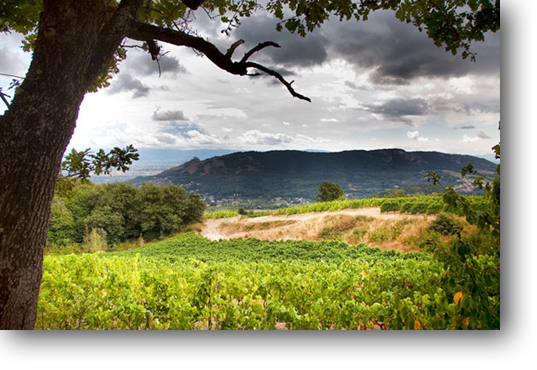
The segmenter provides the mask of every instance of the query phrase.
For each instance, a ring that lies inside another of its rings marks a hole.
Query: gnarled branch
[[[280,48],[280,45],[276,43],[272,42],[268,41],[270,42],[264,42],[259,44],[255,47],[248,51],[241,60],[241,64],[247,61],[253,54],[265,48],[270,46],[278,48]]]
[[[231,45],[231,46],[226,53],[225,57],[231,58],[231,57],[236,49],[237,48],[241,45],[245,43],[245,41],[241,39]]]
[[[251,62],[247,62],[244,64],[248,67],[255,68],[278,79],[287,89],[291,95],[299,99],[304,100],[311,102],[311,99],[305,96],[298,93],[293,89],[291,85],[292,85],[294,81],[288,82],[285,80],[281,74],[264,66],[257,63]]]
[[[292,83],[287,82],[280,73],[257,63],[249,62],[248,59],[255,53],[269,46],[276,47],[281,47],[273,42],[269,42],[261,43],[247,52],[239,62],[234,62],[231,58],[234,52],[244,41],[240,40],[231,45],[225,55],[213,44],[200,37],[190,35],[181,31],[164,28],[139,22],[134,22],[127,34],[129,38],[140,41],[153,40],[157,40],[179,46],[186,46],[204,54],[216,65],[220,68],[232,74],[244,76],[245,75],[253,75],[248,73],[248,68],[255,68],[278,79],[288,90],[294,97],[311,102],[310,99],[296,92],[291,86]]]

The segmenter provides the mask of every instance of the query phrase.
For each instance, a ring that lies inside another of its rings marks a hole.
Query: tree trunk
[[[44,11],[41,15],[38,37],[30,68],[9,109],[0,119],[0,329],[33,329],[35,324],[38,298],[42,274],[42,264],[51,204],[63,154],[75,128],[79,107],[90,84],[112,57],[113,51],[101,47],[103,24],[110,19],[106,0],[86,0],[83,4],[74,0],[44,0]],[[114,40],[116,49],[123,37],[119,36]]]

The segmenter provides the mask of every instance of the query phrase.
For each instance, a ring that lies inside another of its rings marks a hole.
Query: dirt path
[[[428,216],[418,215],[402,215],[398,213],[380,213],[380,206],[371,208],[351,209],[336,211],[316,212],[291,215],[274,215],[252,218],[238,216],[238,217],[219,219],[209,219],[204,222],[201,234],[211,240],[254,237],[259,239],[276,240],[317,240],[324,227],[332,220],[363,216],[369,219],[369,231],[388,220],[395,222],[402,219],[412,219],[421,220]]]

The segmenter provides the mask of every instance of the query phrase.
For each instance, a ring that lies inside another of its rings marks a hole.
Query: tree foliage
[[[402,22],[411,23],[433,40],[434,44],[454,54],[460,53],[463,58],[469,57],[474,61],[476,56],[472,49],[472,42],[483,41],[486,32],[495,32],[500,29],[500,0],[451,0],[447,1],[429,0],[363,0],[358,2],[350,0],[270,0],[263,5],[255,0],[172,0],[124,1],[110,0],[105,2],[110,10],[110,18],[122,5],[135,7],[139,23],[154,27],[144,29],[145,36],[137,38],[129,36],[143,42],[143,49],[149,52],[154,60],[158,61],[162,50],[157,41],[189,46],[208,56],[216,64],[234,74],[228,67],[224,67],[209,55],[212,47],[207,48],[202,42],[195,42],[193,35],[197,33],[190,25],[195,16],[193,11],[201,7],[213,19],[219,19],[223,24],[222,32],[228,34],[241,23],[241,19],[251,16],[254,12],[265,11],[279,20],[276,26],[277,31],[287,30],[303,36],[319,27],[326,21],[330,19],[366,21],[372,12],[380,10],[390,10]],[[35,45],[40,13],[43,9],[43,0],[6,0],[0,7],[0,32],[16,31],[25,34],[24,50],[31,50]],[[111,77],[119,72],[118,64],[127,57],[127,50],[123,43],[113,54],[103,71],[88,90],[93,91],[109,85]],[[279,73],[255,63],[245,64],[250,55],[268,46],[280,47],[273,43],[268,43],[257,49],[250,50],[241,62],[246,67],[255,68],[280,80],[295,97],[294,91]],[[241,40],[229,48],[225,56],[230,58],[235,49],[245,41]],[[189,42],[175,40],[179,33],[192,38]],[[159,30],[174,30],[175,38],[165,32],[155,32]]]
[[[80,152],[73,148],[65,157],[61,169],[67,178],[75,178],[83,180],[87,180],[92,173],[96,175],[109,175],[113,169],[119,171],[126,172],[131,164],[139,159],[139,155],[136,150],[131,144],[124,148],[115,147],[107,153],[103,149],[99,149],[96,153],[91,152],[90,148]]]
[[[150,184],[146,184],[139,188],[123,183],[114,183],[103,185],[96,185],[90,183],[77,186],[67,193],[58,193],[54,199],[48,235],[48,245],[58,247],[85,242],[90,238],[96,239],[95,235],[91,236],[93,230],[97,230],[98,234],[111,246],[126,241],[142,237],[147,240],[163,237],[178,231],[182,227],[192,223],[201,222],[206,206],[199,196],[194,193],[187,194],[183,188],[176,186],[157,186]]]
[[[315,199],[319,202],[328,202],[344,198],[344,192],[339,185],[332,182],[326,181],[319,185],[318,193]]]
[[[477,226],[479,239],[464,237],[459,231],[453,230],[458,236],[448,247],[432,242],[427,244],[427,248],[434,253],[435,259],[441,262],[447,267],[442,282],[444,289],[453,296],[457,312],[454,328],[461,329],[500,328],[500,163],[496,169],[496,177],[492,179],[479,174],[470,163],[461,170],[461,176],[474,175],[474,186],[485,190],[484,197],[486,201],[483,207],[477,207],[466,198],[456,193],[452,186],[445,189],[444,200],[448,206],[455,207],[460,210],[468,222]],[[441,177],[434,172],[426,175],[430,181],[436,184],[440,182]],[[500,159],[500,143],[492,148],[497,159]]]

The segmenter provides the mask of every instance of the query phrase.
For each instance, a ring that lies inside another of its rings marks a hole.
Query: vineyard
[[[45,257],[43,281],[38,306],[37,329],[331,329],[499,329],[499,277],[494,258],[485,255],[472,259],[473,276],[482,291],[467,291],[456,282],[458,277],[446,269],[444,264],[427,253],[415,252],[402,254],[394,251],[384,251],[361,244],[354,246],[339,241],[262,241],[255,239],[241,239],[210,241],[195,233],[188,233],[130,251]],[[484,295],[487,301],[480,303],[477,298]]]
[[[450,207],[444,203],[442,196],[423,196],[419,197],[381,198],[339,200],[328,202],[322,202],[305,205],[253,213],[245,216],[252,217],[256,217],[268,215],[289,215],[316,212],[336,211],[347,209],[356,209],[370,207],[381,207],[381,212],[390,212],[399,211],[403,213],[415,214],[419,213],[428,214],[436,214],[445,211],[456,213],[460,213],[460,209],[455,209]],[[223,210],[208,213],[204,216],[207,218],[218,219],[238,216],[240,214],[235,210]],[[463,196],[474,207],[478,209],[484,206],[484,198],[480,196]]]

